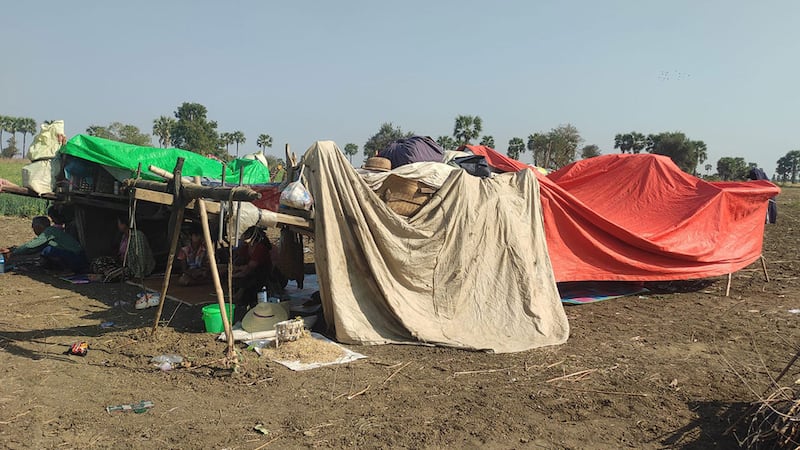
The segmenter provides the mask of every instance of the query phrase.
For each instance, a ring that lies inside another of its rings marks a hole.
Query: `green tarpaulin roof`
[[[222,171],[222,163],[193,152],[174,148],[165,148],[143,147],[85,135],[77,135],[72,138],[60,149],[61,153],[108,166],[129,170],[133,176],[140,162],[142,166],[142,178],[154,180],[163,180],[146,169],[152,165],[172,173],[179,156],[185,159],[182,171],[183,176],[196,176],[219,179]],[[261,184],[270,182],[269,169],[257,160],[235,159],[228,163],[225,182],[235,184],[239,183],[239,171],[243,168],[243,184]]]

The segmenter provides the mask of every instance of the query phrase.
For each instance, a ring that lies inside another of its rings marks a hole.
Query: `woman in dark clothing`
[[[233,269],[233,276],[236,287],[233,298],[234,303],[242,305],[251,305],[256,303],[256,293],[268,284],[268,278],[272,270],[272,264],[270,256],[272,246],[263,230],[255,226],[251,226],[242,234],[241,243],[234,254]]]

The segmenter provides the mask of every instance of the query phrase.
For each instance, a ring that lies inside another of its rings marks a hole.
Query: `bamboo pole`
[[[241,204],[237,200],[237,209],[235,227],[234,243],[238,246],[238,239],[240,230],[241,208]],[[239,175],[239,187],[241,187],[243,182],[243,167],[241,167]],[[232,201],[237,199],[231,196]]]
[[[234,347],[234,341],[231,324],[227,314],[224,299],[224,295],[220,280],[218,269],[213,252],[207,251],[207,255],[213,282],[224,328],[228,346],[227,351],[228,362],[233,361],[235,365],[238,361]],[[204,202],[199,202],[199,210],[201,223],[206,246],[207,250],[213,248],[213,244],[211,238],[208,216]]]
[[[223,229],[225,213],[224,209],[222,207],[222,201],[220,201],[220,210],[218,224],[218,237],[217,244],[220,249],[222,244],[223,238]],[[222,164],[221,187],[225,188],[225,177],[227,168],[227,164],[223,162]]]
[[[181,197],[181,183],[175,183],[173,193],[174,197],[170,221],[173,227],[166,269],[162,286],[158,308],[155,317],[153,326],[151,330],[151,336],[155,336],[162,313],[170,280],[172,270],[179,239],[181,226],[183,221],[184,211],[184,202]],[[184,162],[184,158],[178,158],[175,168],[174,174],[176,179],[180,179]],[[197,203],[203,204],[204,209],[204,202],[201,201]]]
[[[769,283],[770,279],[768,275],[767,270],[766,261],[762,254],[760,257],[761,262],[764,275],[765,279],[766,282]]]

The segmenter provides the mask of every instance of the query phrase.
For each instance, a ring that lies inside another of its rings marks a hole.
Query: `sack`
[[[40,127],[41,131],[35,135],[33,141],[28,150],[28,157],[32,162],[40,159],[47,159],[55,157],[56,153],[62,145],[62,141],[64,133],[64,120],[56,120],[49,124],[42,124]]]
[[[42,159],[27,165],[22,168],[22,182],[23,186],[30,189],[39,195],[53,192],[54,176],[54,172],[60,170],[60,165],[58,160]]]
[[[297,181],[289,183],[280,195],[280,204],[284,205],[291,208],[306,210],[310,210],[313,205],[313,198],[302,182],[302,173],[304,166],[302,167]]]
[[[280,203],[291,208],[306,210],[310,210],[313,204],[313,200],[309,192],[299,180],[295,182],[289,183],[280,196]]]
[[[491,176],[492,172],[491,168],[483,155],[471,155],[462,157],[454,158],[452,162],[466,171],[471,175],[484,178]]]

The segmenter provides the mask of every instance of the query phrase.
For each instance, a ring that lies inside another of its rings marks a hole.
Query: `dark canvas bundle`
[[[427,136],[413,136],[408,138],[396,140],[389,144],[386,149],[379,152],[378,156],[386,158],[391,161],[393,169],[407,164],[419,162],[442,162],[444,154],[444,150],[434,140]]]
[[[462,157],[454,158],[452,162],[456,165],[464,170],[471,175],[484,178],[489,177],[492,172],[491,168],[483,155],[471,155]]]
[[[771,224],[775,224],[777,220],[777,205],[775,197],[774,197],[769,200],[769,202],[767,214],[766,223]],[[753,180],[770,180],[766,174],[762,169],[758,168],[751,168],[751,169],[748,175],[748,179]]]

